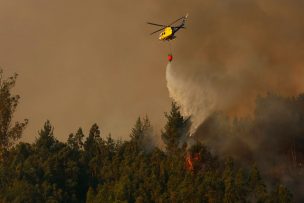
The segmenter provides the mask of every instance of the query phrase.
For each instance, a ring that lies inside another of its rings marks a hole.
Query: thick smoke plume
[[[264,95],[268,92],[277,92],[285,96],[295,95],[304,90],[304,22],[303,1],[296,0],[288,1],[263,1],[259,0],[243,1],[238,0],[220,1],[193,1],[189,1],[189,18],[186,30],[179,34],[182,40],[176,41],[174,49],[179,58],[174,67],[167,67],[167,73],[174,75],[175,81],[167,74],[168,83],[172,82],[171,90],[175,89],[174,93],[170,90],[171,96],[177,96],[176,100],[181,103],[186,112],[190,113],[195,117],[200,117],[201,122],[214,111],[225,111],[231,115],[244,116],[253,113],[256,95]],[[181,97],[188,95],[187,100]]]
[[[200,1],[190,0],[190,4],[188,28],[182,35],[184,39],[176,42],[175,49],[178,60],[167,66],[167,83],[170,95],[182,108],[184,115],[192,115],[192,133],[219,154],[233,157],[244,162],[257,162],[269,176],[278,178],[295,190],[301,191],[304,187],[299,180],[303,181],[303,132],[304,104],[302,99],[281,99],[298,95],[304,91],[304,2],[299,0],[283,1],[272,0],[268,1],[256,0]],[[283,96],[271,98],[267,92],[271,92]]]
[[[245,166],[249,164],[256,163],[262,169],[262,173],[271,181],[279,181],[285,184],[294,192],[296,201],[303,202],[304,196],[301,192],[304,188],[304,108],[304,95],[302,94],[296,97],[288,98],[283,97],[273,94],[268,94],[266,97],[257,97],[255,111],[252,118],[232,119],[228,117],[223,113],[217,112],[208,117],[199,127],[195,133],[196,139],[200,140],[208,146],[217,154],[221,154],[222,157],[230,156],[235,158],[238,162]]]

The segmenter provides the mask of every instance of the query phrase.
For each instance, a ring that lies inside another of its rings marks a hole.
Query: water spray
[[[186,77],[181,74],[175,69],[176,67],[173,68],[173,63],[169,62],[166,68],[166,73],[167,87],[169,92],[169,96],[181,107],[181,111],[182,115],[187,117],[191,116],[191,120],[192,124],[190,130],[190,135],[194,134],[198,126],[209,116],[213,109],[213,102],[211,101],[212,97],[206,90],[196,83],[193,78]]]

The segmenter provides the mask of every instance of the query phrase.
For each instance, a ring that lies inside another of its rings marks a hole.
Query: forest
[[[109,135],[103,135],[101,130],[97,124],[92,125],[88,134],[84,134],[81,128],[70,134],[66,142],[59,141],[54,134],[54,128],[50,121],[46,121],[40,130],[33,143],[19,142],[28,123],[26,119],[20,122],[14,121],[14,114],[18,105],[20,97],[11,93],[16,81],[17,75],[4,79],[1,71],[0,86],[0,202],[86,202],[90,203],[105,202],[205,202],[223,202],[227,203],[238,202],[293,202],[295,198],[293,191],[278,179],[271,182],[264,174],[263,168],[256,164],[255,157],[243,164],[241,160],[210,149],[209,145],[205,145],[203,138],[191,142],[187,141],[191,119],[183,116],[178,105],[172,101],[171,109],[165,114],[166,122],[161,133],[164,148],[152,144],[152,125],[147,117],[137,119],[131,132],[128,140],[115,140]]]

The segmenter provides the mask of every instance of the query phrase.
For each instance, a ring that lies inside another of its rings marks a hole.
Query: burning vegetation
[[[186,169],[189,171],[193,172],[194,170],[198,170],[197,167],[197,165],[202,165],[200,158],[200,154],[198,153],[192,154],[189,152],[188,152],[185,159],[186,161]]]
[[[284,97],[274,94],[269,94],[265,96],[257,98],[255,113],[251,117],[233,118],[219,112],[208,117],[200,126],[197,130],[194,136],[205,144],[215,153],[223,157],[231,156],[239,163],[244,166],[251,164],[256,163],[258,167],[262,169],[262,174],[266,176],[271,183],[276,180],[280,180],[295,191],[296,196],[302,196],[301,191],[304,187],[304,171],[303,167],[304,157],[304,97],[302,94],[296,97]],[[298,183],[300,179],[303,183]]]

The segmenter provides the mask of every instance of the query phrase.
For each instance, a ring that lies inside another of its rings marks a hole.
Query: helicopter
[[[150,22],[148,22],[146,23],[152,25],[157,26],[162,27],[162,28],[155,31],[149,34],[152,35],[160,31],[164,30],[165,31],[161,32],[158,39],[162,41],[168,41],[172,40],[176,38],[175,33],[179,31],[181,29],[185,29],[185,22],[188,16],[188,14],[186,14],[186,15],[178,19],[167,25],[158,24]],[[171,26],[180,20],[182,20],[181,24],[177,26]]]

